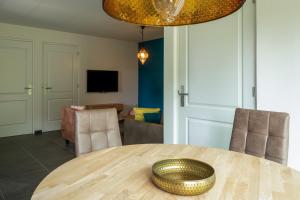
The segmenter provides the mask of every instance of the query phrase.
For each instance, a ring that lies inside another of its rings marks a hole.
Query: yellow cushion
[[[140,121],[144,121],[144,113],[155,113],[160,112],[160,108],[139,108],[135,107],[137,108],[133,108],[135,115],[135,120]]]

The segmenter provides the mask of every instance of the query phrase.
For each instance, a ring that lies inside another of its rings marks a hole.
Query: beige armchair
[[[288,157],[289,135],[289,114],[285,113],[263,111],[242,109],[236,109],[234,124],[230,146],[230,150],[253,155],[259,157],[265,158],[282,164],[287,164]]]
[[[120,146],[122,145],[121,140],[118,121],[117,110],[113,108],[109,109],[89,110],[79,111],[75,113],[75,145],[76,157],[90,152],[107,148],[111,147]]]

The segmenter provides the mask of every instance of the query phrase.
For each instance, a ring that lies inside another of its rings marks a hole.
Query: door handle
[[[42,87],[44,90],[44,95],[45,95],[49,92],[47,91],[52,89],[52,87],[51,87]]]
[[[29,86],[23,88],[26,90],[27,90],[28,95],[31,96],[32,94],[32,87],[30,83]]]
[[[184,87],[182,84],[181,89],[181,91],[178,91],[178,95],[180,96],[180,101],[181,107],[184,107],[185,105],[185,96],[188,96],[189,94],[185,92],[184,91]]]

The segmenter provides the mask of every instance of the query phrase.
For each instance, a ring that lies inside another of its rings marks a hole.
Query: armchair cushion
[[[144,119],[145,123],[146,122],[159,124],[161,121],[161,115],[158,111],[158,113],[145,113],[144,116],[145,121]]]
[[[135,107],[137,108],[133,108],[135,115],[135,120],[142,121],[144,121],[144,114],[147,113],[155,113],[160,112],[160,108],[139,108]]]

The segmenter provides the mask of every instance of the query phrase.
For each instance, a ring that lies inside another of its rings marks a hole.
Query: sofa
[[[124,145],[142,144],[155,143],[163,143],[163,125],[162,120],[160,124],[150,123],[142,121],[138,121],[134,119],[126,118],[124,121]]]

